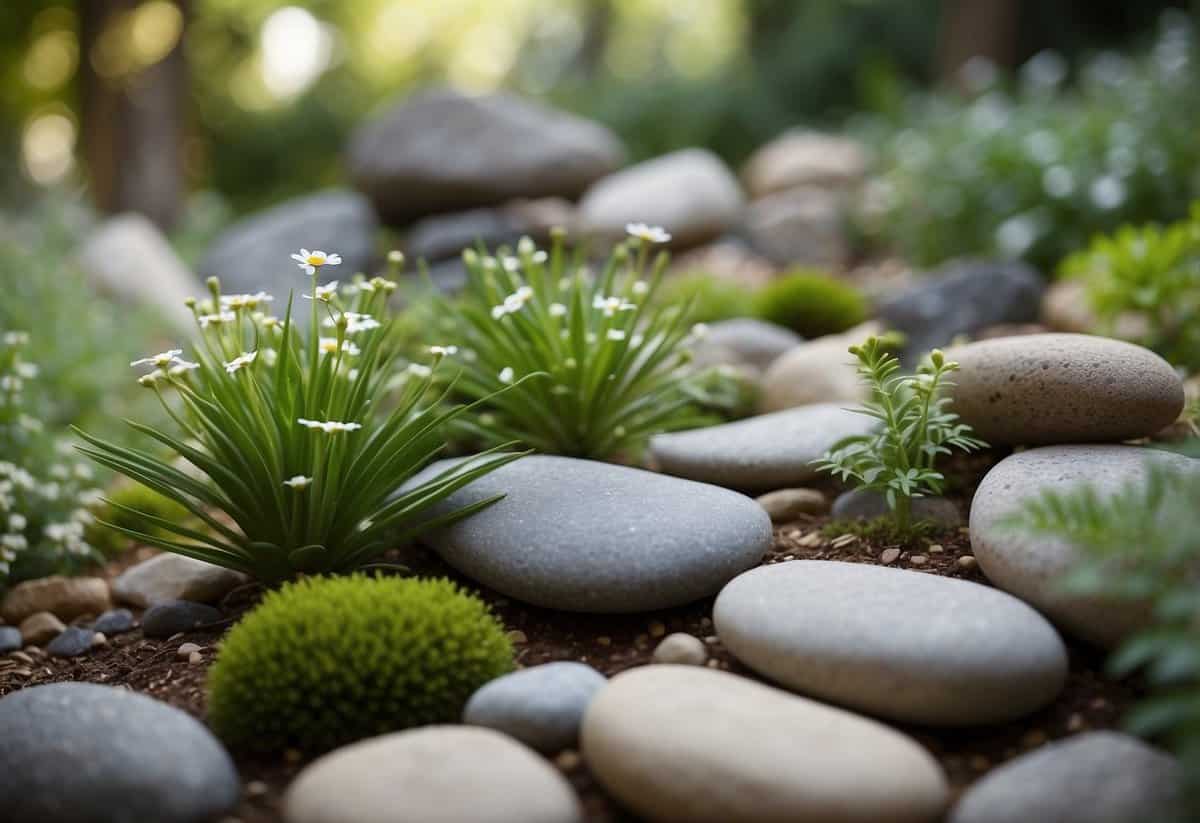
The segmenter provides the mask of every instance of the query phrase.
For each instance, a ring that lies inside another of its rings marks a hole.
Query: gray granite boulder
[[[877,315],[886,326],[906,334],[906,341],[901,360],[915,366],[920,357],[932,349],[949,345],[960,335],[971,336],[990,326],[1036,322],[1040,314],[1044,280],[1035,270],[1019,262],[967,261],[947,265],[930,274],[908,290],[881,303],[877,308]]]
[[[750,365],[763,371],[779,356],[804,342],[803,338],[788,328],[754,318],[735,318],[710,324],[701,346],[715,346],[732,353],[738,362]]]
[[[321,281],[348,280],[357,272],[370,273],[374,259],[378,221],[368,201],[359,194],[342,190],[327,191],[291,200],[239,220],[220,234],[210,246],[198,268],[201,277],[220,276],[224,291],[230,293],[266,291],[276,298],[275,309],[282,316],[290,292],[294,290],[300,306],[299,295],[310,287],[311,281],[289,256],[303,247],[341,254],[341,265],[325,267],[320,274]],[[294,314],[299,322],[307,322],[307,312],[299,311]]]
[[[182,711],[148,697],[117,688],[83,683],[62,683],[21,689],[0,700],[0,808],[7,823],[207,823],[233,811],[240,797],[240,782],[230,756],[202,724]]]
[[[981,569],[992,583],[1033,605],[1073,635],[1100,646],[1113,647],[1132,632],[1147,625],[1150,616],[1147,606],[1127,601],[1116,602],[1068,593],[1063,586],[1065,576],[1077,565],[1081,556],[1079,548],[1061,540],[1024,534],[1005,523],[1006,517],[1018,509],[1024,500],[1037,497],[1046,490],[1065,492],[1087,483],[1104,497],[1119,492],[1126,483],[1143,481],[1151,461],[1189,471],[1200,471],[1200,461],[1163,451],[1123,445],[1070,445],[1037,448],[1011,455],[994,466],[979,484],[971,504],[970,531],[972,550]],[[1136,556],[1137,545],[1131,545],[1131,556]]]
[[[582,823],[583,816],[577,797],[566,779],[538,754],[509,737],[489,729],[469,726],[429,726],[361,741],[329,753],[306,767],[286,790],[284,818],[287,823],[467,823]]]
[[[447,88],[415,94],[361,127],[352,137],[348,160],[348,171],[356,187],[368,196],[386,222],[398,226],[425,215],[496,204],[516,197],[577,197],[594,181],[618,169],[624,161],[624,150],[618,138],[604,126],[509,93],[469,96]]]
[[[890,515],[890,511],[885,495],[879,491],[856,488],[840,494],[834,501],[830,513],[834,519],[853,519],[870,520]],[[952,529],[962,526],[962,518],[955,504],[946,498],[934,496],[914,497],[910,506],[913,520],[930,521],[941,527]]]
[[[753,197],[758,198],[775,192],[802,187],[813,187],[836,191],[852,191],[864,183],[869,161],[869,151],[863,144],[844,136],[796,129],[788,131],[761,147],[752,154],[742,169],[741,175],[747,189]]]
[[[1176,759],[1129,735],[1106,731],[1085,733],[1042,747],[1006,763],[992,771],[970,787],[950,814],[949,823],[1136,823],[1156,821],[1182,820],[1178,804],[1182,772]]]
[[[580,612],[637,612],[672,607],[711,595],[735,575],[757,564],[771,544],[770,518],[753,500],[725,489],[608,463],[553,456],[528,456],[476,480],[434,507],[431,516],[503,493],[504,499],[468,518],[422,537],[444,560],[472,579],[507,595],[538,606]],[[422,482],[448,466],[445,461],[433,465],[411,482]]]
[[[435,262],[459,257],[464,249],[474,248],[480,243],[491,252],[502,246],[515,247],[522,236],[529,236],[537,243],[544,243],[549,235],[549,230],[557,225],[569,230],[574,220],[572,207],[567,201],[556,198],[546,198],[537,201],[517,202],[494,208],[480,208],[423,218],[410,228],[403,248],[410,258]]]
[[[644,819],[674,823],[795,823],[820,820],[835,823],[933,823],[940,820],[947,801],[946,780],[937,762],[913,739],[878,722],[729,673],[691,665],[652,665],[634,668],[615,676],[593,701],[584,719],[581,750],[593,774],[608,791]]]
[[[173,600],[186,600],[203,603],[215,602],[237,586],[248,581],[248,576],[239,572],[199,560],[171,553],[163,553],[129,567],[112,582],[112,593],[117,599],[143,608],[158,602]]]
[[[593,696],[606,682],[605,677],[590,666],[575,662],[552,662],[517,671],[489,682],[476,691],[467,702],[463,714],[463,723],[487,727],[507,734],[540,751],[551,754],[575,745],[584,713]]]
[[[837,193],[818,188],[798,188],[771,194],[750,204],[745,213],[744,230],[755,250],[777,264],[833,268],[843,266],[850,255],[849,241],[847,236],[844,198]]]
[[[694,246],[724,234],[739,222],[743,207],[743,197],[736,178],[716,155],[705,149],[692,148],[678,151],[639,163],[602,179],[587,190],[579,204],[580,228],[584,233],[608,240],[624,238],[626,224],[639,222],[662,227],[672,235],[671,245],[677,248]]]
[[[848,436],[869,433],[876,422],[871,418],[849,411],[837,404],[825,403],[804,406],[711,427],[657,435],[650,440],[650,451],[663,472],[691,479],[743,490],[764,491],[805,484],[819,475],[813,462],[839,440]]]
[[[22,635],[19,629],[14,626],[0,626],[0,655],[21,649],[22,645]]]
[[[961,363],[950,392],[953,410],[990,445],[1043,444],[1118,441],[1153,435],[1175,420],[1185,405],[1181,378],[1167,362],[1146,348],[1109,338],[1074,334],[1034,334],[980,341],[951,349],[947,356]]]
[[[746,665],[788,687],[812,696],[898,721],[943,726],[981,725],[1008,721],[1036,711],[1059,695],[1067,674],[1067,652],[1055,629],[1037,612],[1019,600],[996,589],[957,579],[873,565],[828,561],[795,561],[756,568],[731,581],[718,596],[712,613],[717,633],[725,647]]]

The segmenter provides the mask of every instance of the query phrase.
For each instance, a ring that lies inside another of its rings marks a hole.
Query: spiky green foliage
[[[792,329],[807,339],[844,331],[863,322],[867,316],[867,304],[865,298],[853,287],[821,272],[805,270],[797,270],[773,281],[759,291],[755,299],[755,313],[763,319]]]
[[[1140,227],[1124,226],[1113,234],[1096,237],[1088,248],[1065,260],[1060,270],[1064,276],[1079,278],[1086,284],[1089,300],[1104,326],[1098,331],[1114,336],[1130,334],[1124,330],[1132,324],[1134,341],[1156,351],[1173,364],[1194,371],[1200,368],[1200,202],[1193,205],[1190,219],[1163,226],[1152,224]]]
[[[843,481],[853,481],[861,487],[882,492],[894,515],[897,529],[902,535],[911,531],[911,499],[928,494],[942,494],[946,478],[935,467],[937,457],[951,453],[951,447],[967,452],[987,445],[971,435],[971,428],[946,408],[950,401],[940,393],[949,383],[947,376],[958,368],[958,363],[946,359],[940,350],[933,350],[915,375],[901,374],[899,359],[887,352],[887,341],[871,336],[862,344],[848,348],[859,359],[858,372],[871,389],[872,398],[856,411],[878,420],[881,426],[873,433],[844,438],[816,462],[820,470],[830,472]]]
[[[1131,732],[1161,739],[1182,759],[1193,820],[1200,818],[1200,632],[1200,584],[1200,472],[1154,460],[1148,464],[1144,480],[1128,481],[1120,491],[1105,496],[1089,485],[1043,493],[1024,502],[1020,510],[1006,520],[1008,527],[1031,534],[1065,540],[1080,549],[1081,561],[1061,584],[1074,593],[1094,598],[1148,604],[1153,623],[1126,640],[1109,659],[1108,668],[1118,678],[1140,672],[1149,688],[1149,695],[1124,718]]]
[[[648,239],[619,244],[598,275],[591,272],[578,256],[566,252],[559,232],[550,251],[539,250],[526,238],[512,256],[502,249],[497,257],[469,251],[464,256],[470,278],[465,292],[459,300],[442,302],[443,315],[454,320],[450,331],[462,370],[455,389],[481,404],[481,414],[456,422],[486,444],[517,441],[545,453],[600,459],[638,452],[653,433],[705,425],[713,420],[696,408],[704,392],[695,374],[685,367],[691,358],[687,345],[693,332],[686,306],[661,306],[654,301],[668,257],[660,253],[652,264]],[[525,379],[521,385],[497,395],[508,384]]]
[[[483,602],[445,579],[423,580],[356,575],[340,578],[306,578],[271,592],[225,636],[208,680],[210,722],[219,736],[234,748],[272,752],[291,747],[316,753],[356,740],[419,725],[457,722],[466,701],[476,689],[513,668],[513,650],[502,626]]]
[[[308,330],[302,333],[292,321],[290,300],[283,320],[265,314],[270,295],[222,295],[217,279],[210,279],[211,299],[194,306],[200,337],[191,363],[176,349],[134,363],[153,369],[139,380],[155,392],[180,431],[176,436],[130,420],[132,428],[196,468],[198,477],[148,451],[125,447],[82,432],[83,454],[179,503],[207,527],[203,530],[109,500],[110,506],[135,516],[142,527],[106,524],[145,544],[242,571],[266,582],[286,579],[303,572],[349,571],[373,560],[386,549],[420,531],[464,517],[492,500],[428,519],[425,510],[469,482],[520,455],[483,454],[398,494],[397,489],[445,448],[441,429],[464,412],[465,406],[444,406],[426,397],[440,354],[430,366],[410,367],[394,385],[394,347],[387,345],[388,295],[395,283],[383,278],[357,282],[339,293],[336,282],[322,287],[314,275],[308,296],[311,314]],[[338,261],[314,252],[311,272]]]

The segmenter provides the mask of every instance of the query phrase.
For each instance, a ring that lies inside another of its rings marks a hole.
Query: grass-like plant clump
[[[173,435],[131,420],[134,430],[188,462],[202,475],[198,477],[149,451],[125,447],[82,432],[83,454],[179,503],[206,526],[204,531],[109,500],[111,506],[135,516],[143,527],[107,524],[139,542],[242,571],[264,581],[280,581],[300,573],[350,570],[362,566],[413,533],[464,517],[491,500],[431,519],[422,518],[428,508],[472,480],[520,455],[485,454],[460,464],[399,495],[395,491],[445,447],[441,429],[465,411],[462,405],[445,407],[428,397],[432,373],[445,351],[433,346],[433,364],[410,367],[395,385],[394,347],[387,346],[388,296],[396,284],[384,278],[362,279],[339,291],[337,281],[321,285],[316,273],[341,261],[337,255],[305,250],[294,257],[313,282],[306,295],[311,319],[306,334],[293,323],[291,300],[282,319],[268,313],[273,298],[265,293],[222,295],[217,279],[210,279],[211,298],[191,304],[201,336],[190,361],[177,348],[133,362],[149,370],[139,381],[155,393],[179,430]]]
[[[1066,259],[1060,268],[1062,275],[1081,279],[1086,285],[1090,302],[1104,326],[1099,331],[1116,337],[1132,323],[1136,342],[1156,351],[1171,363],[1193,372],[1200,369],[1200,202],[1193,205],[1191,218],[1165,226],[1153,224],[1140,227],[1124,226],[1113,234],[1095,237],[1088,248]]]
[[[987,446],[984,442],[972,436],[971,428],[946,408],[950,400],[940,394],[958,364],[945,358],[941,351],[935,349],[914,376],[901,373],[898,359],[887,352],[887,341],[871,336],[861,345],[851,346],[849,351],[859,359],[859,374],[871,389],[872,397],[857,411],[878,420],[880,425],[874,433],[844,438],[816,462],[820,470],[829,472],[843,481],[852,481],[860,487],[882,492],[894,515],[897,531],[904,535],[912,530],[911,499],[928,494],[942,494],[946,479],[935,467],[938,456],[951,453],[951,447],[967,452]]]
[[[820,272],[800,270],[782,276],[762,288],[755,296],[755,313],[763,319],[790,328],[807,339],[841,332],[860,324],[868,317],[868,307],[865,298],[852,286]]]
[[[458,722],[464,704],[476,689],[513,668],[513,650],[502,626],[480,599],[464,593],[450,580],[425,580],[356,575],[340,578],[305,578],[267,594],[262,603],[228,633],[209,675],[209,718],[217,734],[233,748],[271,752],[291,747],[314,753],[367,737],[423,724]]]
[[[1118,492],[1104,496],[1088,484],[1031,498],[1006,522],[1009,527],[1034,535],[1064,540],[1079,548],[1083,559],[1062,584],[1067,590],[1086,597],[1145,604],[1153,617],[1150,626],[1128,638],[1107,661],[1110,673],[1121,678],[1140,672],[1150,692],[1124,719],[1131,732],[1160,739],[1181,758],[1191,821],[1200,816],[1200,632],[1200,597],[1197,583],[1200,555],[1200,472],[1151,462],[1145,481],[1130,481]]]
[[[686,366],[690,359],[689,341],[702,330],[691,325],[686,306],[662,306],[654,301],[667,260],[666,253],[652,257],[650,245],[670,239],[660,228],[630,225],[631,242],[619,244],[600,271],[594,273],[565,249],[559,232],[550,250],[539,250],[527,239],[518,244],[515,255],[502,250],[496,257],[470,251],[464,254],[470,280],[460,300],[442,302],[442,312],[452,321],[456,362],[462,368],[454,390],[481,403],[480,415],[456,420],[456,425],[487,445],[516,440],[544,453],[600,459],[638,452],[651,434],[702,425],[713,420],[697,407],[704,394],[701,382]]]

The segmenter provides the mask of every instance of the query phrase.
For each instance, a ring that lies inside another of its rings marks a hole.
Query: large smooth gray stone
[[[1053,627],[1032,608],[1002,591],[970,582],[913,571],[834,561],[796,561],[753,569],[726,585],[716,600],[713,617],[721,642],[743,663],[788,687],[816,697],[903,722],[953,726],[999,723],[1029,714],[1052,701],[1063,688],[1067,671],[1067,651]]]
[[[386,222],[399,226],[421,216],[496,204],[513,198],[557,196],[576,198],[592,182],[621,167],[625,152],[617,136],[600,124],[504,92],[470,96],[446,88],[415,94],[360,128],[352,137],[347,166],[356,187],[370,198]]]
[[[1061,540],[1028,535],[1004,522],[1027,499],[1039,497],[1046,490],[1065,492],[1088,483],[1106,498],[1121,490],[1126,483],[1144,481],[1148,464],[1153,461],[1191,471],[1200,470],[1200,461],[1158,450],[1118,445],[1070,445],[1038,448],[1011,455],[994,466],[982,480],[972,501],[969,526],[973,553],[990,582],[1035,606],[1068,632],[1096,645],[1111,647],[1150,622],[1149,606],[1137,603],[1085,597],[1065,591],[1061,583],[1082,558],[1079,548]],[[1139,547],[1130,545],[1130,554],[1135,557]]]
[[[1181,772],[1177,760],[1129,735],[1106,731],[1085,733],[1035,750],[1005,764],[985,776],[965,793],[950,815],[949,823],[1152,823],[1183,819],[1176,816]]]
[[[283,317],[289,293],[295,291],[294,319],[300,323],[308,323],[308,310],[300,295],[311,288],[311,278],[298,268],[290,256],[302,247],[340,254],[343,261],[340,265],[324,267],[318,275],[323,283],[334,280],[347,281],[357,272],[370,273],[374,257],[378,221],[368,201],[359,194],[342,190],[331,190],[291,200],[238,221],[219,235],[209,248],[197,271],[203,277],[218,276],[226,293],[267,291],[275,297],[274,311]]]
[[[698,481],[749,491],[766,491],[805,484],[819,475],[813,462],[843,437],[869,433],[875,424],[874,419],[849,411],[835,403],[819,403],[753,417],[723,425],[657,435],[650,442],[651,453],[664,472]]]
[[[1174,421],[1185,405],[1182,381],[1172,366],[1152,351],[1133,344],[1104,337],[1073,334],[1036,334],[980,341],[952,349],[946,355],[960,363],[951,387],[952,409],[990,445],[1041,445],[1089,442],[1113,442],[1153,435]]]
[[[788,328],[754,318],[734,318],[711,324],[703,342],[704,346],[715,346],[733,353],[739,360],[763,371],[781,355],[804,342],[803,338]]]
[[[505,733],[542,752],[553,753],[575,745],[585,711],[593,696],[606,682],[605,677],[590,666],[581,663],[564,661],[544,664],[505,675],[484,685],[471,696],[463,712],[463,722],[472,725],[484,726]]]
[[[503,493],[506,498],[458,523],[425,535],[422,539],[450,564],[469,577],[506,595],[543,607],[582,612],[633,612],[655,610],[688,603],[715,593],[729,579],[758,563],[770,546],[772,532],[769,517],[753,500],[725,489],[602,462],[541,455],[525,457],[479,479],[432,508],[435,515]],[[442,460],[409,483],[422,482],[450,465]]]
[[[233,810],[239,800],[241,783],[230,757],[203,724],[179,710],[148,697],[112,687],[82,683],[62,683],[21,689],[0,700],[0,811],[6,823],[207,823]]]

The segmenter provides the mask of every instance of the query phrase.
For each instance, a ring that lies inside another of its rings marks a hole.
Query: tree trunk
[[[121,24],[122,17],[138,6],[138,0],[80,0],[81,20],[81,128],[84,160],[95,202],[101,210],[112,213],[131,211],[143,213],[163,229],[171,228],[181,216],[186,192],[184,157],[184,130],[188,92],[183,30],[171,50],[158,62],[119,73],[94,56],[107,31]],[[188,0],[174,0],[186,22]]]

